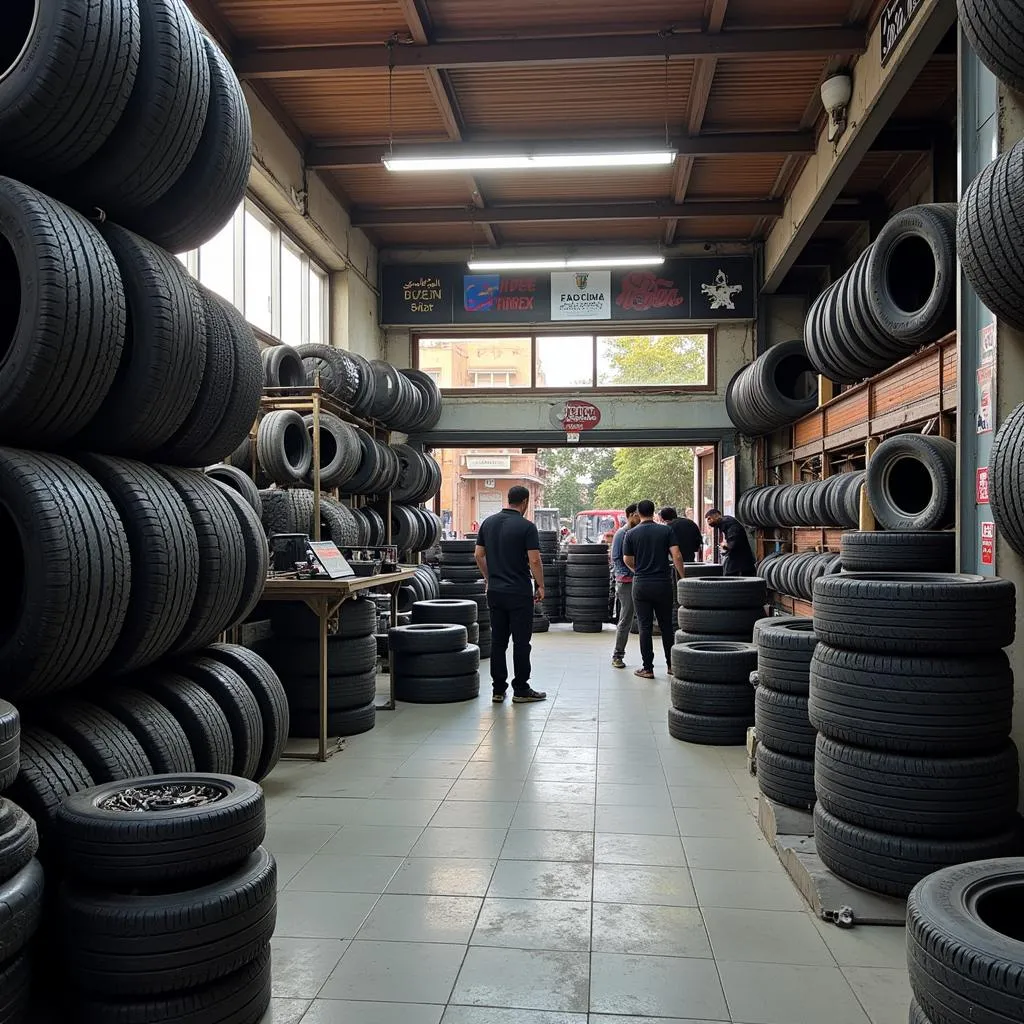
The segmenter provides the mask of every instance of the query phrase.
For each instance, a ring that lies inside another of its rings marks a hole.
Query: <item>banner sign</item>
[[[485,325],[665,321],[710,323],[726,320],[751,320],[756,314],[756,289],[752,256],[672,258],[658,268],[534,273],[469,273],[463,264],[415,265],[385,265],[381,271],[381,323],[387,325]]]
[[[881,13],[879,21],[881,36],[881,67],[886,67],[896,49],[923,5],[925,0],[889,0]]]

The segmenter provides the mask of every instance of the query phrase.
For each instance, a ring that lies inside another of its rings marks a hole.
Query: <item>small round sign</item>
[[[595,428],[601,422],[601,414],[600,409],[591,403],[580,400],[570,400],[552,407],[552,420],[567,433],[578,433]]]

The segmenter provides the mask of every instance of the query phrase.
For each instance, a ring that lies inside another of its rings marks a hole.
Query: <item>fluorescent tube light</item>
[[[671,164],[677,155],[673,149],[632,152],[531,154],[484,156],[385,156],[383,162],[388,171],[399,172],[486,171],[544,169],[603,168],[638,166],[663,166]]]
[[[561,259],[513,260],[504,261],[488,260],[470,260],[466,266],[472,271],[553,270],[643,266],[658,266],[664,263],[664,256],[631,256],[588,258],[578,257]]]

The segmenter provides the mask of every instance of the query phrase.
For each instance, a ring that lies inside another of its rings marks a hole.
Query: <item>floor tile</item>
[[[275,936],[271,943],[273,978],[273,996],[311,999],[316,996],[348,947],[348,942],[334,939],[294,939]]]
[[[659,835],[674,836],[678,834],[676,820],[671,807],[667,805],[660,807],[612,805],[597,806],[597,828],[598,832],[637,835]]]
[[[441,1024],[587,1024],[587,1015],[547,1011],[517,1010],[502,1009],[490,1007],[448,1006]]]
[[[467,778],[464,774],[451,788],[446,797],[446,801],[476,801],[518,802],[523,788],[523,780],[511,780],[503,778],[483,779]]]
[[[535,761],[559,764],[593,764],[597,762],[597,752],[596,747],[555,747],[545,746],[538,749]]]
[[[759,910],[790,911],[803,911],[807,905],[790,878],[781,869],[776,872],[753,872],[698,869],[691,869],[691,876],[699,904],[703,907],[716,907]]]
[[[583,1014],[587,1009],[590,973],[589,955],[585,953],[507,949],[475,946],[470,948],[458,977],[451,1001],[455,1004],[513,1008],[569,1011]]]
[[[664,784],[630,785],[615,783],[602,783],[597,786],[596,801],[597,805],[637,807],[655,807],[666,808],[671,806],[668,787]]]
[[[358,940],[370,940],[445,943],[468,943],[480,911],[481,899],[468,897],[406,895],[384,895],[373,908],[357,935]]]
[[[310,1004],[310,1000],[289,998],[272,998],[270,1006],[259,1024],[299,1024]]]
[[[592,833],[551,830],[530,830],[510,829],[499,854],[502,860],[530,860],[584,862],[592,862],[594,858],[594,838]]]
[[[620,1014],[638,1013],[642,1015],[684,1019],[688,1021],[729,1021],[729,1016],[715,963],[706,959],[689,959],[655,956],[636,956],[606,953],[593,953],[590,1007],[591,1013]]]
[[[278,895],[275,937],[352,939],[379,897],[370,894],[336,893],[318,893],[285,891]]]
[[[367,856],[406,857],[424,831],[420,827],[384,827],[347,825],[340,829],[322,850],[323,855],[340,856]]]
[[[513,948],[576,951],[587,951],[590,947],[591,914],[589,902],[581,902],[488,898],[484,902],[471,942],[474,945],[509,947]]]
[[[779,871],[780,867],[777,855],[762,839],[744,843],[731,839],[686,837],[682,840],[687,862],[692,869],[751,871]]]
[[[562,764],[543,762],[537,762],[530,767],[527,780],[546,781],[551,781],[563,783],[595,783],[597,778],[597,770],[596,765]]]
[[[834,967],[785,965],[761,963],[733,963],[719,961],[719,969],[733,1021],[749,1024],[869,1024],[869,1019],[839,969]]]
[[[406,761],[395,773],[395,777],[405,777],[417,779],[457,779],[466,766],[468,762],[464,760],[423,759],[417,758]]]
[[[529,803],[582,804],[592,807],[595,801],[596,786],[592,783],[552,782],[533,781],[527,783],[520,796],[521,801]]]
[[[609,863],[685,867],[687,863],[682,843],[678,836],[611,834],[598,833],[595,838],[595,846],[594,857],[595,863]]]
[[[521,803],[516,810],[510,826],[517,829],[527,829],[593,832],[595,810],[593,804],[569,803]]]
[[[710,958],[712,954],[701,913],[696,907],[679,907],[601,903],[593,907],[593,934],[592,947],[594,951],[643,955]]]
[[[704,908],[704,917],[716,959],[720,961],[734,961],[782,964],[833,966],[834,960],[808,913],[728,909],[720,908]]]
[[[452,785],[451,780],[445,779],[419,778],[392,778],[377,789],[372,795],[377,799],[438,800],[444,800]]]
[[[466,946],[455,944],[358,941],[352,943],[320,993],[320,999],[445,1004],[448,1000],[464,958]]]
[[[507,829],[459,828],[427,827],[413,847],[410,856],[415,857],[442,857],[480,859],[496,857],[501,850],[507,835]]]
[[[407,858],[386,889],[387,893],[463,896],[485,896],[497,862],[495,859],[422,858]]]
[[[756,838],[758,826],[753,816],[743,804],[734,809],[676,808],[675,815],[678,825],[679,834],[684,837],[711,838]]]
[[[499,861],[487,893],[489,897],[552,900],[589,901],[592,893],[593,879],[593,869],[590,863],[539,861],[516,861],[507,859]]]
[[[840,967],[874,967],[885,968],[901,962],[906,954],[906,931],[904,927],[860,925],[852,929],[842,929],[824,921],[814,920],[815,926]]]
[[[684,907],[696,907],[698,902],[688,870],[678,867],[601,863],[595,867],[594,876],[593,897],[595,902]]]
[[[445,1008],[441,1005],[413,1004],[316,999],[302,1020],[302,1024],[438,1024]]]
[[[741,808],[745,806],[739,790],[728,788],[688,786],[678,786],[674,785],[669,788],[672,805],[678,808],[733,809]]]
[[[277,867],[277,886],[279,891],[284,889],[300,870],[311,860],[311,855],[307,854],[275,854],[275,860]]]
[[[516,802],[468,801],[453,800],[444,802],[430,821],[431,828],[470,828],[499,829],[508,828],[516,811]]]
[[[286,886],[287,890],[314,892],[349,892],[382,893],[403,862],[401,857],[347,856],[335,856],[321,853],[313,856]]]
[[[718,1022],[689,1020],[685,1021],[678,1018],[624,1016],[620,1015],[590,1014],[589,1019],[590,1024],[718,1024]]]
[[[321,851],[330,840],[338,833],[340,826],[334,825],[290,825],[272,821],[268,823],[264,844],[268,850],[276,856],[288,854],[305,854],[311,856]]]
[[[908,1008],[912,995],[906,970],[902,965],[897,968],[840,968],[843,974],[873,1024],[906,1024]]]

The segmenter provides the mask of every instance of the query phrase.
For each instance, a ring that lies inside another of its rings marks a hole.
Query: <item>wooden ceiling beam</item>
[[[359,227],[368,227],[479,223],[488,222],[492,224],[599,221],[653,220],[667,218],[685,219],[703,217],[778,217],[785,205],[779,200],[764,201],[702,200],[676,204],[669,201],[539,205],[523,204],[493,205],[483,209],[468,207],[400,208],[391,207],[381,208],[357,207],[352,210],[352,225]]]
[[[563,64],[645,58],[664,60],[666,56],[690,59],[705,57],[773,56],[781,60],[793,56],[858,55],[866,51],[866,37],[858,26],[777,30],[733,30],[715,34],[704,32],[677,32],[666,36],[658,33],[499,40],[478,40],[389,46],[386,41],[376,45],[318,46],[313,39],[308,46],[252,50],[237,57],[236,69],[242,79],[326,76],[346,69],[388,68],[392,61],[397,68],[512,66],[545,63]]]

